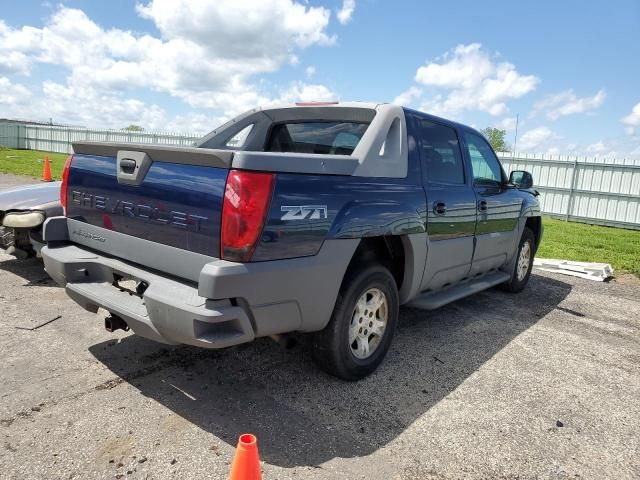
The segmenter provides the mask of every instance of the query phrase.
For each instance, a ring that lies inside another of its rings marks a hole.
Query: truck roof
[[[278,103],[259,107],[256,109],[266,111],[278,109],[289,108],[312,107],[334,107],[353,108],[376,109],[378,106],[389,103],[387,102],[359,101],[334,101],[328,101],[306,102],[284,103]]]
[[[327,101],[325,102],[307,102],[285,103],[278,103],[265,106],[259,106],[244,113],[230,120],[224,124],[218,127],[200,140],[200,143],[216,134],[228,126],[238,122],[242,119],[258,112],[262,112],[270,116],[268,112],[272,112],[299,109],[320,108],[324,109],[328,108],[378,110],[385,105],[393,105],[388,102],[362,101]],[[398,105],[398,107],[415,114],[432,120],[436,122],[460,128],[470,128],[475,131],[475,129],[463,124],[425,112],[404,106]]]

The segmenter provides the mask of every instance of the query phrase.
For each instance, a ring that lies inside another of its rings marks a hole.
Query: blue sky
[[[519,150],[542,153],[640,158],[640,4],[637,0],[526,2],[336,0],[314,1],[272,0],[216,1],[159,0],[63,1],[59,3],[25,0],[19,2],[2,0],[0,15],[0,116],[46,119],[75,124],[118,128],[134,123],[156,130],[207,132],[223,120],[253,106],[282,101],[336,99],[394,101],[483,128],[490,125],[505,128],[512,143],[516,116],[519,116]]]

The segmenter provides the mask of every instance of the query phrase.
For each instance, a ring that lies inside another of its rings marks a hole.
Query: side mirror
[[[533,186],[533,178],[530,172],[521,170],[511,171],[509,178],[509,183],[517,187],[517,188],[528,189]]]

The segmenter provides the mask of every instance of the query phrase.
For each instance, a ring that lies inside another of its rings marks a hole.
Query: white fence
[[[78,127],[53,126],[17,123],[0,122],[0,144],[12,148],[39,150],[52,152],[67,153],[72,153],[72,143],[78,141],[123,142],[190,146],[201,136],[193,135],[185,135],[172,133],[138,132],[121,130],[93,129]]]
[[[544,213],[569,220],[627,228],[640,229],[640,161],[559,156],[518,154],[515,158],[507,154],[501,154],[501,160],[507,172],[514,170],[526,170],[532,173],[535,187],[540,193],[541,208]]]
[[[542,210],[545,214],[581,222],[640,229],[640,161],[521,154],[516,155],[500,154],[501,160],[507,172],[514,170],[527,170],[533,174],[535,188],[539,191]],[[0,122],[0,144],[8,147],[66,153],[71,153],[71,143],[79,140],[166,144],[171,145],[192,145],[200,136],[163,133],[136,132]]]

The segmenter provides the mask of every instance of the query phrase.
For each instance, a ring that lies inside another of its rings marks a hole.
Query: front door
[[[464,130],[465,152],[468,156],[471,167],[478,211],[475,232],[476,243],[470,275],[483,273],[495,268],[499,268],[507,262],[509,255],[513,252],[518,240],[518,220],[520,216],[522,204],[522,198],[516,191],[505,187],[506,177],[502,168],[495,154],[487,141],[481,136],[469,130]]]
[[[419,147],[423,179],[427,202],[427,257],[421,290],[432,290],[454,283],[467,276],[471,266],[473,251],[473,242],[476,219],[476,198],[470,181],[465,173],[464,163],[460,144],[455,128],[415,115],[416,139]]]

